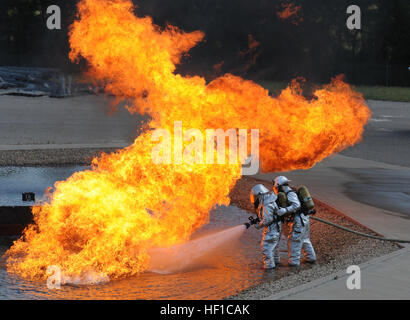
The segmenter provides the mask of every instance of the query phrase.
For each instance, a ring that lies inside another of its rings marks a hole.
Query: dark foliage
[[[410,86],[410,2],[406,0],[361,0],[354,2],[362,9],[362,30],[349,31],[346,26],[346,8],[353,3],[349,0],[295,0],[293,5],[301,7],[298,18],[280,19],[277,14],[287,0],[137,0],[137,15],[151,15],[157,24],[164,26],[169,23],[189,31],[202,29],[206,34],[206,40],[191,51],[189,56],[179,68],[178,72],[189,74],[200,74],[210,79],[223,73],[229,72],[257,80],[287,81],[298,76],[306,77],[308,81],[327,82],[334,75],[344,73],[348,81],[357,84]],[[75,16],[77,0],[0,0],[0,65],[55,67],[72,72],[78,72],[80,67],[70,63],[67,57],[69,49],[67,31]],[[52,4],[58,4],[62,10],[62,30],[49,31],[46,27],[46,8]],[[260,44],[254,48],[249,48],[250,40]]]

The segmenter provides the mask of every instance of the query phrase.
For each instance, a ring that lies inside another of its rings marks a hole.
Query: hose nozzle
[[[260,222],[259,218],[254,218],[251,216],[248,218],[250,222],[248,223],[243,224],[245,225],[247,229],[252,225],[256,224]]]

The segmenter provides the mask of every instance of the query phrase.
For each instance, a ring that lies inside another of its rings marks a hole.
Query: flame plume
[[[88,63],[90,76],[106,84],[106,91],[118,97],[132,99],[128,111],[151,115],[149,127],[173,130],[173,121],[182,121],[184,128],[195,128],[203,131],[208,128],[239,128],[260,130],[260,150],[263,171],[306,169],[328,156],[359,141],[370,113],[361,94],[354,91],[338,77],[332,83],[315,92],[316,99],[309,101],[302,96],[297,85],[290,86],[276,98],[272,98],[266,89],[253,82],[228,74],[216,79],[209,84],[199,76],[185,77],[174,73],[175,67],[189,50],[204,38],[204,34],[199,31],[187,33],[171,25],[163,29],[153,24],[151,17],[138,17],[133,14],[134,8],[130,0],[81,0],[78,6],[79,14],[70,31],[71,59],[85,58]],[[228,193],[242,174],[240,165],[192,164],[154,165],[150,153],[154,145],[150,131],[145,131],[130,147],[94,159],[92,169],[76,173],[65,181],[57,182],[48,202],[33,208],[35,223],[27,227],[22,238],[15,242],[8,252],[7,266],[9,271],[31,279],[45,279],[48,266],[58,265],[66,276],[78,277],[91,272],[98,272],[113,278],[131,276],[147,269],[149,262],[148,250],[153,247],[167,247],[187,241],[192,233],[208,221],[209,211],[217,204],[229,204]]]

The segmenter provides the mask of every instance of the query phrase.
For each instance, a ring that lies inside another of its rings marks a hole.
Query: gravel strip
[[[311,240],[317,254],[317,263],[313,265],[307,264],[302,264],[300,268],[294,269],[287,266],[278,266],[279,270],[267,272],[267,281],[254,287],[249,288],[234,296],[227,297],[226,299],[249,299],[253,300],[265,298],[284,290],[292,288],[346,269],[350,265],[357,265],[378,257],[400,249],[397,244],[385,241],[380,241],[362,237],[327,225],[316,221],[311,220]],[[231,193],[232,204],[249,211],[253,211],[249,201],[249,191],[255,184],[260,183],[271,189],[272,185],[268,182],[248,177],[244,177],[238,181]],[[376,235],[375,233],[363,226],[357,224],[339,213],[333,212],[326,208],[317,205],[317,216],[330,221],[352,229],[370,234]]]
[[[77,148],[75,149],[54,149],[32,150],[12,150],[0,151],[0,166],[27,166],[50,165],[67,165],[72,164],[85,165],[89,165],[94,157],[104,152],[106,153],[110,153],[118,149],[115,148],[102,148],[98,149],[92,148]]]

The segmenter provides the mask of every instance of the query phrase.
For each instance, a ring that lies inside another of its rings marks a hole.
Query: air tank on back
[[[317,211],[315,211],[315,206],[312,198],[306,186],[302,186],[298,188],[297,193],[302,205],[302,210],[309,214],[313,214]]]
[[[277,198],[276,202],[278,206],[284,208],[282,207],[287,207],[287,197],[285,193],[283,192],[278,192],[277,197]]]

